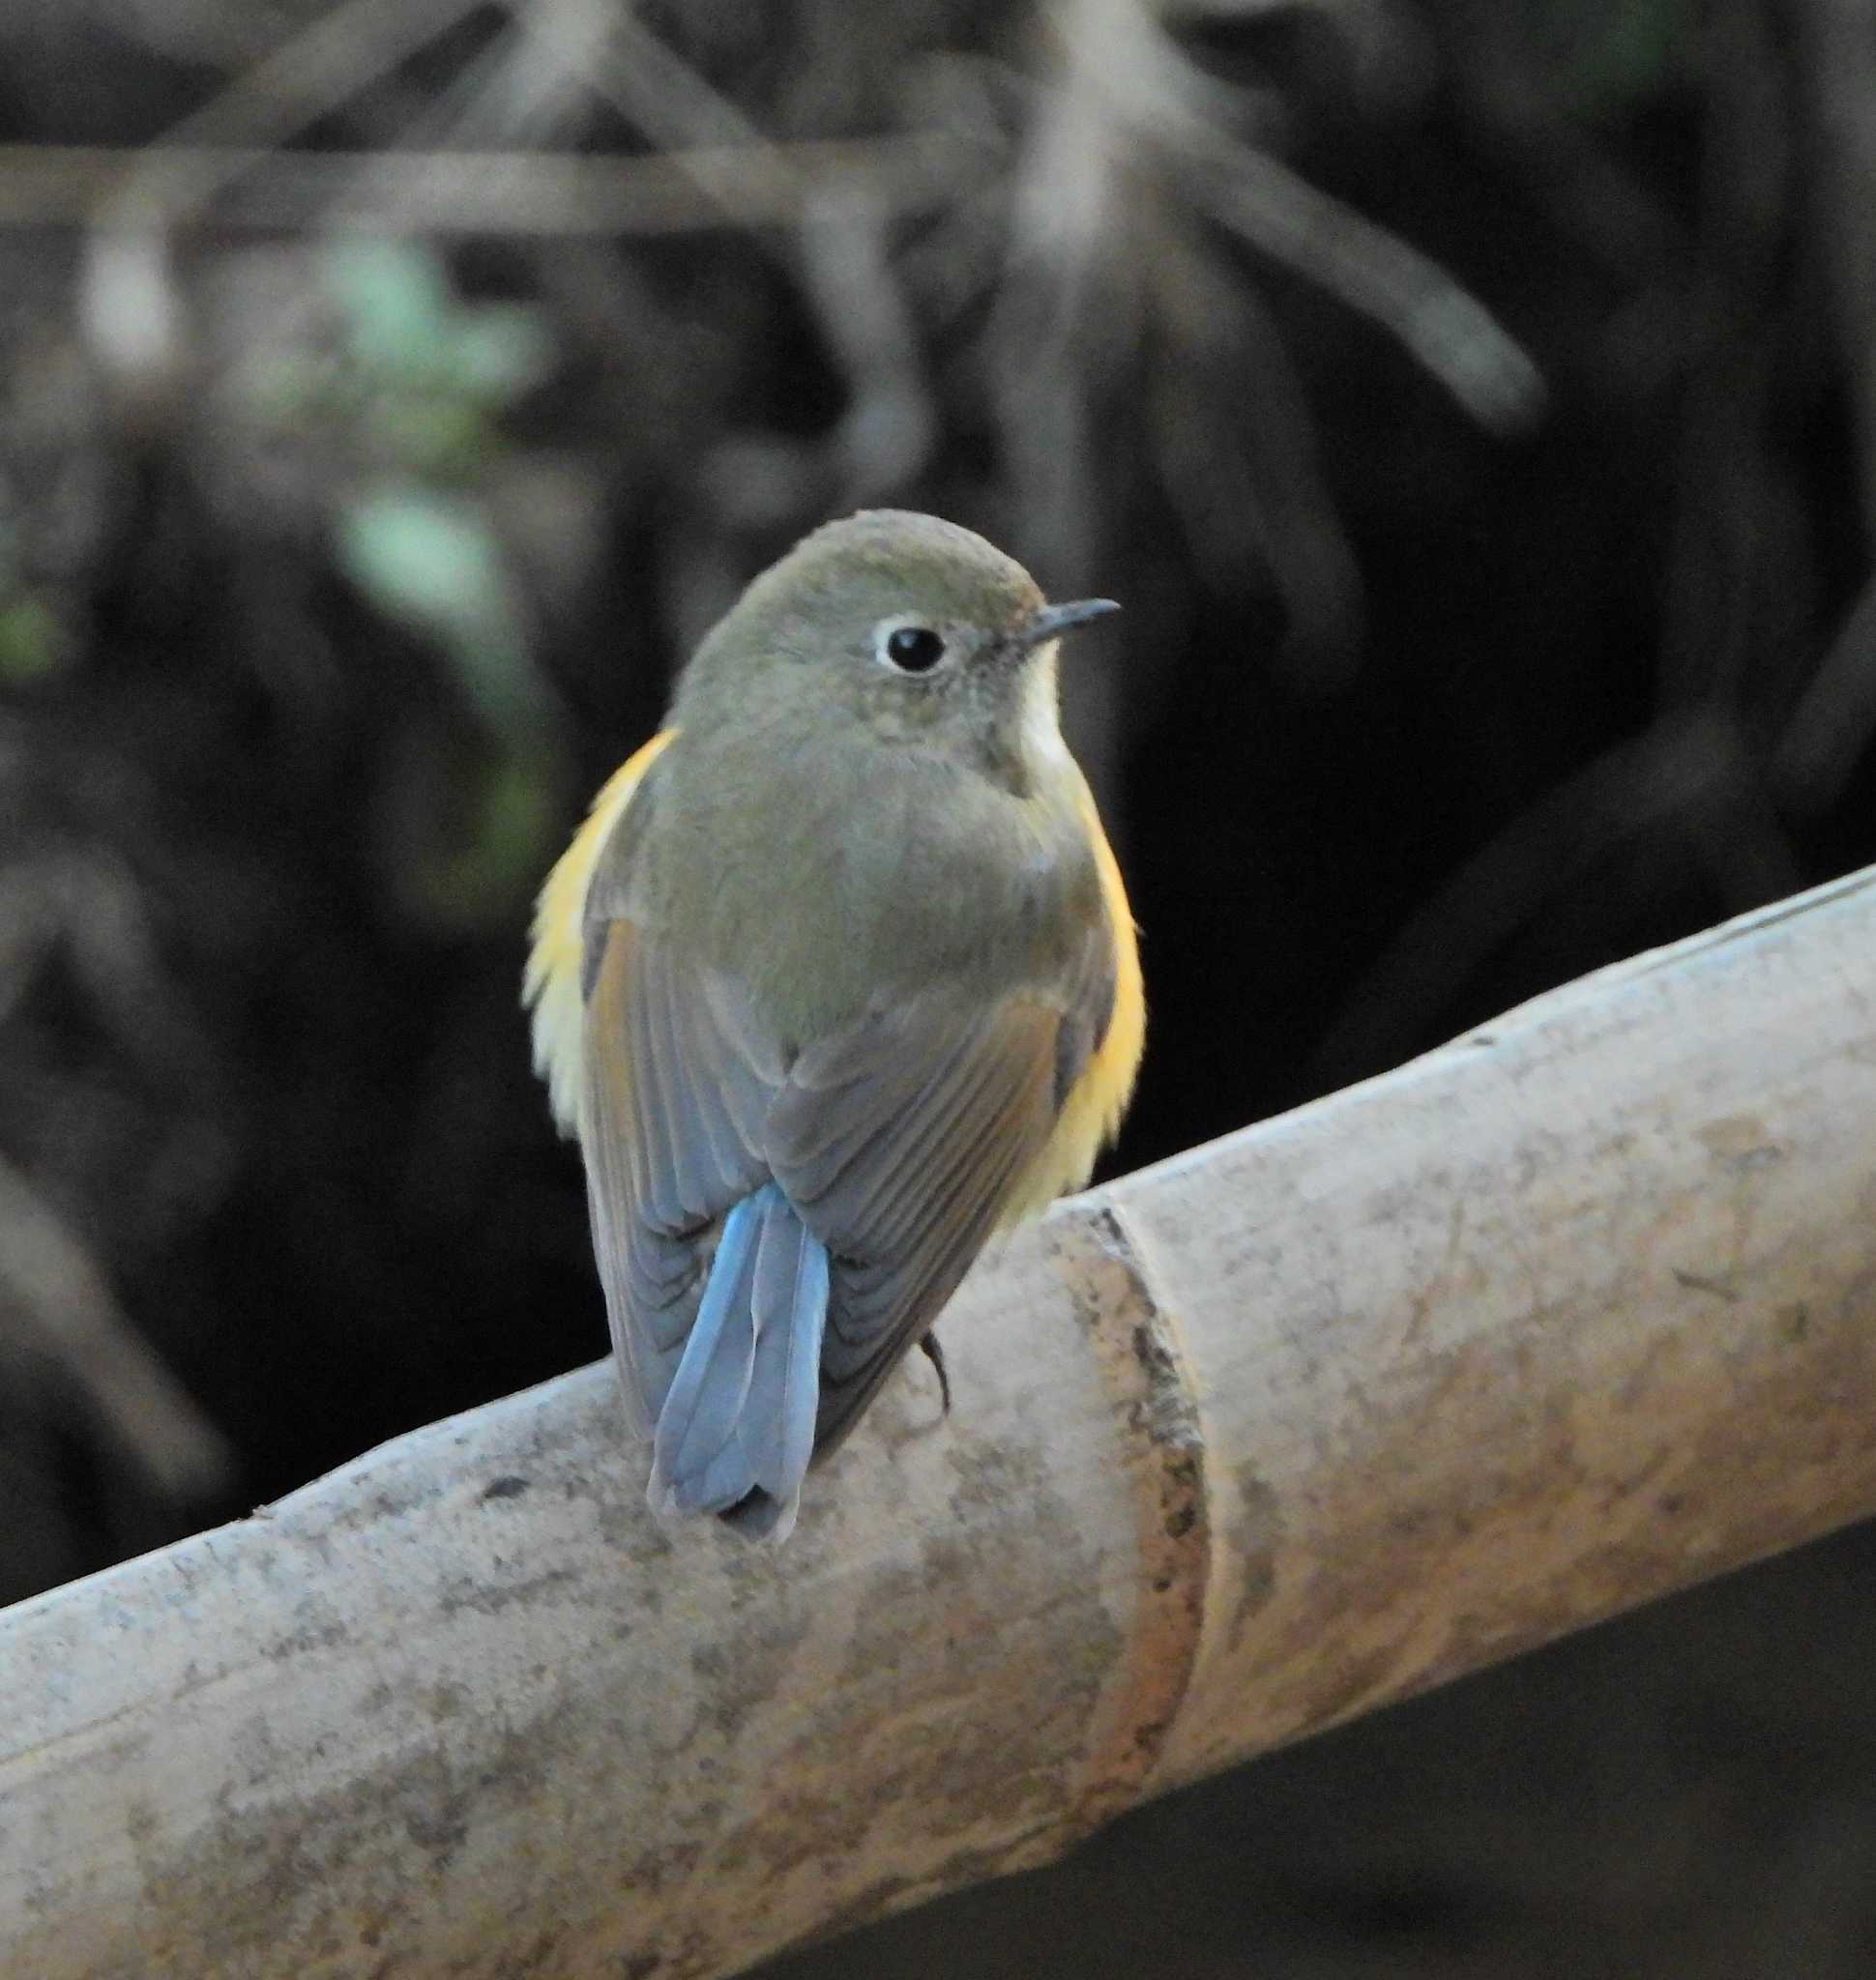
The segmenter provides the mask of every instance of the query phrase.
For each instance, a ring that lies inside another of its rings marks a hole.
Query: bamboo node
[[[1092,1828],[1139,1799],[1186,1698],[1201,1641],[1211,1565],[1212,1519],[1204,1437],[1191,1372],[1171,1313],[1153,1284],[1140,1248],[1117,1206],[1097,1196],[1057,1212],[1047,1230],[1049,1258],[1099,1364],[1121,1437],[1121,1461],[1131,1486],[1138,1565],[1132,1576],[1114,1578],[1137,1590],[1120,1678],[1103,1709],[1072,1820],[1075,1829]]]

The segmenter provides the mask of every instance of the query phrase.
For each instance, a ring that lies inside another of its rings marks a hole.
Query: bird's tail
[[[660,1511],[716,1512],[749,1535],[785,1539],[796,1520],[802,1482],[814,1447],[821,1352],[829,1296],[829,1253],[805,1226],[778,1186],[770,1182],[733,1206],[726,1217],[693,1325],[657,1421],[649,1497]]]

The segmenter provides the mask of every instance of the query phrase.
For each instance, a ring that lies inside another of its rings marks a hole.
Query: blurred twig
[[[1757,769],[1732,724],[1711,707],[1658,719],[1649,730],[1613,747],[1544,794],[1460,867],[1408,920],[1333,1022],[1314,1057],[1315,1075],[1326,1088],[1371,1071],[1416,1048],[1423,1027],[1489,955],[1620,845],[1652,827],[1683,823],[1706,845],[1716,807],[1727,807],[1735,822],[1756,828],[1764,822]]]
[[[1838,800],[1876,726],[1876,584],[1863,592],[1824,657],[1788,722],[1773,761],[1773,777],[1780,801],[1801,816],[1817,816]]]
[[[1810,126],[1810,163],[1816,187],[1810,218],[1813,248],[1831,277],[1838,343],[1851,397],[1866,548],[1876,549],[1876,93],[1871,92],[1872,60],[1876,58],[1876,0],[1796,0],[1799,100]],[[1876,729],[1876,587],[1863,592],[1791,716],[1773,765],[1781,800],[1805,816],[1820,814],[1838,797]]]
[[[1262,145],[1239,134],[1260,107],[1254,95],[1223,85],[1191,63],[1160,26],[1157,9],[1138,0],[1064,0],[1057,16],[1065,65],[1059,113],[1046,124],[1034,179],[1047,212],[1047,230],[1070,241],[1098,233],[1112,196],[1106,183],[1115,160],[1132,147],[1150,146],[1180,178],[1196,203],[1247,243],[1382,324],[1482,423],[1497,431],[1529,425],[1543,405],[1543,382],[1529,357],[1481,305],[1434,261],[1301,177]]]
[[[1544,403],[1543,380],[1530,358],[1481,305],[1432,260],[1304,180],[1268,153],[1245,145],[1194,163],[1199,195],[1233,231],[1389,330],[1479,422],[1495,431],[1515,432],[1535,422]]]
[[[939,415],[923,379],[920,351],[902,284],[893,265],[887,233],[894,210],[852,182],[814,197],[804,218],[801,239],[802,278],[848,384],[850,398],[835,442],[842,472],[841,506],[859,504],[909,483],[929,455],[938,436]]]
[[[133,173],[113,189],[108,212],[100,217],[109,226],[167,225],[207,201],[241,169],[242,147],[280,145],[478,8],[478,0],[345,0],[252,67],[239,73],[206,103],[166,131],[161,141],[141,151]]]
[[[1876,0],[1797,0],[1790,11],[1797,23],[1802,99],[1808,114],[1817,190],[1814,240],[1832,282],[1842,358],[1850,376],[1866,534],[1876,543],[1876,89],[1872,88],[1876,50]]]
[[[0,1314],[67,1375],[165,1498],[185,1503],[206,1498],[228,1483],[232,1457],[223,1440],[130,1325],[88,1252],[18,1169],[0,1156]]]
[[[650,234],[795,222],[828,197],[859,197],[895,214],[925,209],[953,199],[987,168],[981,145],[931,131],[886,138],[814,141],[761,148],[728,146],[636,158],[533,152],[291,152],[249,147],[191,149],[161,173],[180,203],[162,211],[163,223],[177,226],[541,235]],[[152,151],[107,147],[0,145],[0,228],[86,224],[110,206],[150,160]],[[207,206],[190,205],[185,189],[215,189]]]
[[[1157,373],[1147,403],[1147,421],[1165,462],[1164,484],[1199,568],[1221,590],[1230,588],[1247,530],[1262,546],[1287,608],[1287,632],[1277,662],[1300,684],[1320,690],[1346,683],[1359,656],[1363,605],[1362,576],[1322,469],[1315,426],[1304,390],[1278,327],[1251,285],[1237,280],[1207,252],[1196,228],[1180,228],[1168,219],[1155,275],[1160,306],[1187,354],[1186,364]],[[1259,380],[1255,393],[1241,389],[1246,376]],[[1219,446],[1221,429],[1240,444]]]
[[[899,277],[889,250],[887,225],[908,209],[872,176],[820,173],[810,183],[803,170],[803,147],[772,143],[751,119],[628,14],[601,9],[606,26],[587,78],[637,131],[656,143],[730,218],[746,211],[737,186],[722,170],[729,160],[765,171],[802,227],[793,252],[802,289],[848,387],[849,406],[829,451],[837,458],[843,505],[881,495],[910,480],[927,453],[936,419],[923,381]],[[930,189],[949,203],[968,191],[973,173],[967,154],[984,155],[982,140],[954,131],[928,141],[947,157]]]
[[[171,126],[161,142],[139,150],[130,170],[100,191],[81,289],[81,308],[92,348],[107,368],[127,406],[160,407],[177,392],[188,364],[179,294],[170,264],[169,234],[178,222],[200,209],[257,155],[245,147],[281,144],[348,100],[374,78],[473,11],[477,0],[341,0],[341,4],[233,78],[199,108]]]
[[[1773,610],[1806,597],[1803,539],[1780,528],[1785,471],[1773,425],[1778,352],[1779,265],[1790,235],[1790,80],[1759,0],[1724,0],[1706,11],[1701,44],[1706,90],[1695,275],[1698,316],[1713,328],[1692,358],[1682,401],[1673,532],[1666,576],[1657,704],[1664,708],[1710,700],[1740,710],[1772,644]]]

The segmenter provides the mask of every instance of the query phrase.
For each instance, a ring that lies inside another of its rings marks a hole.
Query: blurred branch
[[[93,1405],[118,1441],[165,1499],[184,1503],[203,1500],[228,1483],[232,1459],[223,1440],[131,1327],[87,1251],[17,1168],[0,1156],[0,1319],[46,1355]]]
[[[1866,539],[1876,546],[1876,0],[1794,0],[1802,96],[1809,113],[1816,188],[1814,246],[1832,280],[1842,359],[1847,371],[1858,440]]]
[[[805,213],[800,246],[802,281],[848,386],[849,400],[833,444],[841,467],[840,507],[851,507],[910,484],[936,446],[941,419],[922,377],[920,346],[904,289],[890,252],[891,209],[868,197],[850,181],[846,187],[814,197]]]
[[[1482,424],[1498,433],[1523,430],[1540,415],[1546,397],[1542,377],[1528,355],[1480,304],[1433,260],[1320,189],[1263,150],[1242,145],[1192,161],[1197,195],[1222,222],[1250,244],[1378,322]]]
[[[801,287],[848,387],[849,404],[830,451],[838,460],[843,507],[909,482],[928,451],[937,420],[923,384],[900,279],[889,249],[888,227],[908,203],[879,195],[878,179],[822,174],[811,188],[803,181],[798,147],[771,144],[753,122],[661,42],[624,13],[614,13],[589,79],[622,114],[733,217],[740,209],[735,187],[721,176],[719,160],[765,158],[783,197],[792,189],[800,198],[798,257]],[[934,188],[949,203],[966,190],[971,172],[953,170]],[[954,134],[949,141],[961,157],[965,144]],[[970,148],[983,155],[982,138]]]
[[[1664,588],[1656,706],[1688,708],[1705,701],[1741,710],[1755,667],[1777,643],[1778,613],[1789,611],[1792,643],[1809,639],[1806,544],[1802,525],[1793,525],[1774,417],[1782,268],[1789,255],[1792,201],[1790,75],[1760,0],[1725,0],[1704,11],[1701,37],[1704,102],[1694,279],[1695,314],[1712,329],[1689,357],[1675,461],[1676,496]]]
[[[597,105],[591,83],[617,10],[612,0],[510,0],[511,21],[405,126],[402,142],[415,150],[448,150],[545,147],[578,133]]]
[[[1791,715],[1773,760],[1773,774],[1779,801],[1802,817],[1816,817],[1837,801],[1876,728],[1876,585],[1870,586],[1858,600]]]
[[[1343,684],[1359,663],[1363,602],[1362,577],[1322,468],[1316,431],[1305,393],[1277,326],[1253,284],[1234,280],[1190,228],[1167,218],[1154,275],[1159,305],[1187,355],[1181,365],[1156,371],[1147,396],[1146,421],[1165,460],[1164,486],[1201,573],[1226,597],[1242,577],[1248,539],[1260,547],[1286,603],[1288,627],[1275,660],[1295,685],[1320,691]]]
[[[245,147],[190,149],[171,160],[160,157],[134,197],[149,222],[176,226],[541,235],[682,232],[720,226],[794,223],[831,198],[856,197],[891,212],[921,211],[950,201],[989,168],[982,144],[930,131],[888,138],[816,141],[759,147],[731,146],[632,158],[537,152],[295,152]],[[0,145],[0,226],[90,225],[104,207],[114,215],[157,149]],[[174,205],[151,206],[160,185]]]
[[[1286,363],[1266,331],[1249,283],[1203,280],[1207,261],[1227,262],[1218,243],[1182,251],[1194,208],[1267,256],[1382,324],[1481,422],[1499,433],[1521,430],[1541,413],[1545,388],[1535,364],[1486,309],[1434,262],[1306,181],[1264,148],[1272,100],[1256,87],[1223,82],[1187,55],[1152,0],[1058,0],[1046,10],[1056,69],[1033,97],[1015,161],[1005,264],[984,350],[1015,512],[1051,568],[1071,573],[1085,566],[1096,544],[1103,424],[1123,383],[1148,349],[1203,402],[1195,371],[1221,372],[1220,355],[1236,345],[1223,403],[1245,396],[1279,408],[1259,425],[1253,416],[1195,432],[1177,416],[1159,422],[1160,480],[1189,521],[1194,506],[1187,484],[1214,492],[1233,478],[1247,479],[1262,502],[1235,499],[1245,542],[1259,506],[1275,511],[1274,494],[1289,498],[1263,546],[1283,565],[1304,645],[1318,636],[1329,655],[1356,622],[1352,572],[1299,422],[1282,417]],[[1224,306],[1221,319],[1192,289],[1191,271]],[[1198,465],[1220,455],[1231,463],[1222,473]],[[1273,456],[1246,471],[1260,445]]]
[[[1404,1051],[1456,988],[1501,945],[1544,911],[1544,904],[1629,838],[1661,823],[1683,822],[1706,838],[1715,807],[1723,807],[1739,831],[1773,829],[1756,781],[1759,772],[1732,723],[1711,706],[1660,717],[1649,730],[1607,750],[1543,795],[1465,862],[1407,921],[1339,1011],[1313,1057],[1318,1076],[1331,1085],[1369,1071]],[[1775,845],[1761,864],[1777,859]]]
[[[1605,266],[1645,286],[1686,260],[1689,245],[1685,224],[1633,157],[1606,141],[1606,130],[1584,121],[1574,97],[1559,90],[1554,75],[1530,55],[1531,11],[1493,0],[1448,0],[1445,47],[1452,87],[1467,111],[1468,137],[1504,162],[1552,221]]]
[[[339,5],[232,79],[204,104],[167,129],[161,140],[137,151],[128,170],[100,190],[79,295],[88,339],[126,406],[147,420],[176,397],[189,365],[183,305],[171,265],[170,231],[194,215],[254,156],[244,147],[282,143],[349,100],[375,78],[476,9],[476,0],[343,0]]]
[[[134,169],[112,189],[111,210],[102,218],[112,227],[166,226],[207,201],[241,168],[242,147],[278,145],[349,100],[368,83],[477,10],[482,0],[343,0],[310,26],[231,80],[207,102],[165,131],[161,140],[137,152]]]

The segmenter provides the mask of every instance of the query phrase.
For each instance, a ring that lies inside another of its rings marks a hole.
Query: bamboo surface
[[[919,1361],[809,1487],[796,1537],[779,1553],[751,1550],[715,1527],[659,1528],[602,1365],[411,1434],[265,1511],[0,1614],[0,1970],[56,1980],[236,1976],[700,1976],[1051,1854],[1135,1800],[1876,1511],[1876,869],[1571,985],[1405,1068],[1067,1204],[975,1272],[944,1324],[957,1407],[947,1421]]]

